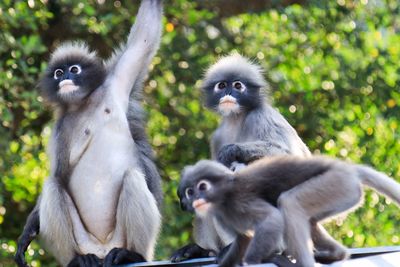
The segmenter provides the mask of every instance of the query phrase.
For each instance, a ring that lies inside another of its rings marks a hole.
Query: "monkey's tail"
[[[379,192],[387,196],[396,202],[400,207],[400,184],[385,174],[367,166],[359,165],[358,170],[359,177],[362,183],[370,187],[375,189]]]

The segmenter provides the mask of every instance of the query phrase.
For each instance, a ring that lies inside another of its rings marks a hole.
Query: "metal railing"
[[[181,267],[212,267],[217,266],[215,257],[208,258],[202,258],[189,260],[177,263],[173,263],[169,261],[156,261],[152,262],[136,263],[124,265],[120,265],[120,267]],[[386,247],[382,247],[362,248],[352,248],[348,250],[351,254],[351,259],[357,259],[370,256],[374,256],[387,253],[400,252],[400,246],[390,246]],[[255,266],[260,267],[276,267],[276,264],[266,263],[264,264],[253,265]],[[399,265],[395,265],[400,267],[400,253],[399,256]],[[389,265],[392,267],[394,265]],[[384,267],[383,265],[379,267]]]

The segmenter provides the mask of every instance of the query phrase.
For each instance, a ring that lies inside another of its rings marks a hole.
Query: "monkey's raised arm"
[[[106,82],[111,86],[111,90],[116,91],[117,94],[121,99],[127,105],[130,93],[134,85],[137,81],[138,77],[143,79],[142,74],[144,69],[147,70],[149,64],[158,48],[160,42],[161,34],[162,4],[162,0],[142,0],[135,23],[132,27],[125,47],[110,60],[109,65],[110,69],[108,79]]]

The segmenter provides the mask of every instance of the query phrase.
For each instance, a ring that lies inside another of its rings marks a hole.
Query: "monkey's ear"
[[[182,211],[184,211],[193,212],[194,210],[192,206],[188,204],[190,203],[189,201],[189,203],[184,201],[181,198],[180,201],[180,206]]]
[[[180,202],[180,206],[182,211],[186,211],[189,209],[187,209],[185,204],[181,201]]]
[[[183,199],[181,199],[186,197],[179,192],[181,191],[179,187],[178,187],[177,191],[177,195],[179,199],[179,203],[182,211],[188,211],[188,210],[185,204]]]

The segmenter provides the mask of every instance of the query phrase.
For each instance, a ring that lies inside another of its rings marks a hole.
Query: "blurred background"
[[[279,1],[273,0],[234,0],[196,1],[176,0],[165,2],[164,30],[161,47],[151,66],[151,74],[144,87],[145,96],[144,105],[148,113],[147,130],[156,155],[165,193],[164,224],[157,249],[156,259],[167,259],[174,250],[191,241],[191,214],[180,212],[176,193],[180,170],[186,165],[208,157],[210,136],[218,123],[218,116],[206,110],[201,103],[202,97],[198,86],[204,70],[220,56],[237,51],[260,63],[266,70],[265,75],[271,86],[271,96],[275,105],[294,127],[312,151],[371,165],[400,181],[400,85],[400,3],[396,0]],[[105,58],[109,56],[117,43],[124,41],[137,11],[139,1],[72,0],[54,1],[50,0],[24,1],[0,0],[0,7],[0,217],[0,266],[13,266],[12,257],[15,251],[17,238],[48,174],[49,161],[45,152],[52,125],[52,115],[49,107],[44,106],[35,86],[46,65],[51,50],[64,40],[85,40]],[[368,190],[364,206],[343,220],[336,220],[326,225],[334,237],[350,247],[365,247],[391,245],[400,245],[400,211],[389,201]],[[26,255],[32,266],[57,266],[52,257],[35,242],[30,247]]]

